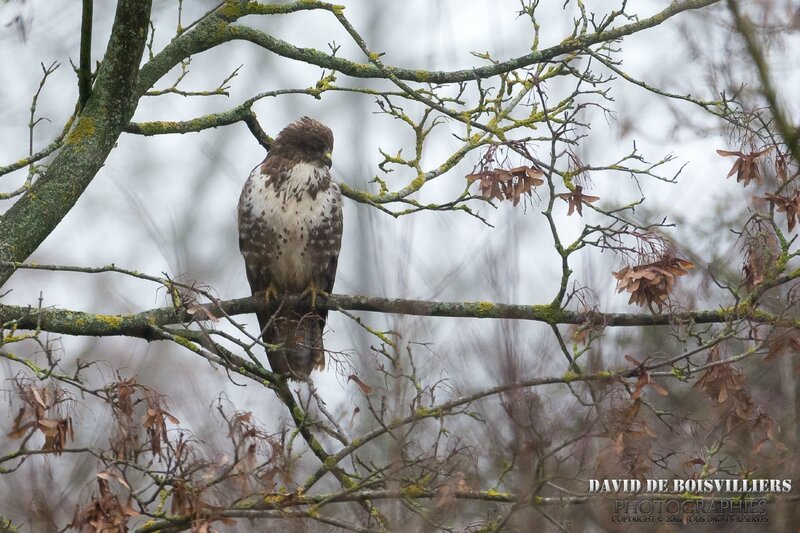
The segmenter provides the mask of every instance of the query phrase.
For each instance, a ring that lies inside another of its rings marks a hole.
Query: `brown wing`
[[[309,253],[309,260],[316,266],[313,276],[313,282],[316,288],[327,293],[332,292],[335,280],[342,237],[343,223],[341,204],[341,198],[338,193],[338,188],[332,184],[336,193],[330,197],[332,204],[330,213],[318,227],[312,229],[310,233],[312,238],[308,249]],[[311,364],[309,371],[313,368],[324,369],[325,363],[325,356],[323,342],[323,332],[328,314],[328,309],[313,310],[304,302],[299,302],[298,314],[304,317],[303,321],[305,354]]]
[[[333,290],[337,269],[343,229],[343,221],[340,196],[336,195],[334,199],[336,203],[330,214],[321,225],[311,231],[310,260],[319,267],[315,270],[313,282],[319,290],[329,293]],[[319,310],[318,313],[321,317],[324,324],[328,314],[327,310]]]
[[[248,281],[252,294],[258,293],[280,284],[280,280],[273,280],[270,271],[272,256],[277,244],[277,236],[275,232],[256,217],[252,206],[246,200],[245,190],[253,186],[248,179],[239,201],[238,210],[239,247],[244,259]],[[291,321],[287,324],[288,316],[278,316],[270,308],[256,313],[260,328],[262,340],[267,344],[282,345],[295,336],[289,333]],[[282,350],[268,350],[267,354],[272,370],[277,373],[292,374],[291,366]]]
[[[274,238],[271,232],[260,229],[256,230],[252,221],[242,220],[242,214],[240,211],[240,223],[239,246],[245,262],[246,272],[249,285],[253,294],[265,291],[273,284],[270,274],[268,264],[270,259],[265,250],[269,245],[270,240]],[[268,310],[256,312],[261,331],[265,333],[264,342],[272,342],[267,338],[265,330],[272,312]]]

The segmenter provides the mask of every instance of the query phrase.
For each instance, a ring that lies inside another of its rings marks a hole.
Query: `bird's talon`
[[[301,299],[305,297],[310,295],[311,301],[311,305],[312,309],[316,308],[316,302],[318,291],[313,283],[305,289],[301,295]]]
[[[271,283],[265,291],[265,299],[268,304],[273,300],[277,300],[278,296],[278,292],[275,286]]]

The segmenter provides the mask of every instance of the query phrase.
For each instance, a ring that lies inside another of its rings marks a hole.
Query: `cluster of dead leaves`
[[[737,158],[726,177],[737,176],[737,182],[744,182],[745,188],[753,180],[760,182],[762,178],[757,162],[760,157],[772,151],[775,147],[771,146],[763,150],[755,152],[747,153],[739,151],[715,150],[718,154],[724,157],[735,157]]]
[[[753,224],[747,229],[748,235],[744,245],[745,256],[742,268],[743,284],[746,290],[750,291],[763,282],[780,253],[779,241],[772,227],[759,218],[755,218]]]
[[[214,463],[190,460],[194,455],[182,433],[174,445],[173,458],[177,474],[172,482],[171,514],[178,516],[190,517],[193,531],[204,533],[216,532],[215,522],[230,527],[236,525],[236,521],[221,514],[226,508],[223,499],[210,490],[217,482],[209,483],[209,479],[215,479],[222,474],[219,480],[225,482],[225,493],[228,497],[237,493],[243,498],[255,493],[285,497],[285,502],[290,502],[291,495],[272,492],[280,486],[284,487],[290,484],[291,476],[285,455],[285,433],[269,434],[256,423],[252,412],[239,411],[229,414],[220,406],[218,412],[228,425],[227,436],[234,450],[232,455],[226,454]]]
[[[745,377],[741,370],[731,364],[719,364],[709,368],[693,386],[703,391],[713,400],[719,403],[725,403],[730,399],[734,399],[736,418],[745,419],[752,409],[753,405],[745,385]],[[709,351],[709,363],[718,360],[716,346]]]
[[[178,420],[167,411],[164,405],[164,398],[147,387],[138,383],[132,378],[119,381],[108,386],[107,391],[114,400],[112,404],[115,421],[115,434],[111,441],[111,448],[116,457],[123,459],[134,459],[143,451],[140,445],[139,435],[141,428],[145,430],[147,447],[154,456],[162,456],[164,445],[168,440],[166,421],[175,425],[180,424]]]
[[[568,216],[572,215],[575,211],[582,217],[582,206],[585,204],[592,203],[600,199],[598,198],[600,197],[583,194],[583,187],[580,185],[575,185],[573,190],[568,193],[563,193],[556,195],[560,198],[568,202]]]
[[[786,450],[785,446],[777,440],[778,427],[776,422],[753,402],[751,395],[746,385],[745,374],[732,363],[720,363],[721,359],[719,345],[709,348],[707,363],[719,363],[707,369],[693,386],[703,391],[722,408],[722,418],[724,425],[724,433],[729,433],[738,427],[748,430],[754,441],[753,453],[760,453],[766,444],[772,444],[773,448],[782,453]],[[752,422],[749,426],[743,423]]]
[[[23,403],[16,416],[11,430],[7,436],[12,439],[19,439],[37,431],[41,432],[45,438],[42,451],[54,452],[57,456],[62,452],[67,442],[74,439],[74,435],[71,416],[53,415],[59,405],[71,399],[63,389],[45,386],[39,387],[29,383],[17,382],[17,394]]]
[[[631,393],[631,397],[633,400],[637,400],[641,398],[645,386],[650,386],[659,395],[664,396],[668,396],[668,391],[653,380],[650,374],[645,368],[643,363],[626,354],[624,358],[636,366],[638,370],[638,378],[634,389]]]
[[[637,400],[625,407],[610,410],[608,436],[612,439],[611,447],[601,454],[601,470],[606,470],[601,477],[627,477],[642,480],[648,476],[654,458],[652,448],[657,436],[648,423],[639,416],[641,402]]]
[[[654,307],[661,313],[674,286],[677,277],[687,274],[688,270],[695,266],[690,262],[677,257],[669,252],[661,259],[651,263],[633,266],[627,266],[617,272],[612,272],[617,281],[617,292],[627,291],[631,294],[629,302],[642,306],[647,305],[651,311],[655,313]]]
[[[114,478],[129,489],[128,485],[118,473],[100,472],[97,477],[100,493],[93,496],[91,501],[82,509],[78,508],[69,527],[86,532],[102,533],[109,532],[127,532],[129,529],[127,525],[129,519],[140,514],[131,507],[130,502],[122,503],[119,498],[111,489],[109,479]]]
[[[191,484],[177,479],[172,486],[172,500],[171,511],[173,515],[191,517],[192,531],[199,533],[210,533],[216,530],[211,527],[214,522],[220,522],[226,526],[231,527],[236,525],[236,520],[221,515],[222,507],[211,505],[203,501],[197,488]]]
[[[261,488],[263,492],[272,493],[280,485],[286,486],[291,484],[291,477],[285,454],[285,433],[269,434],[256,424],[251,412],[236,411],[230,418],[220,408],[220,413],[228,424],[228,437],[235,450],[235,456],[240,458],[231,471],[232,479],[243,497],[253,492],[256,486]]]
[[[501,201],[505,200],[511,201],[515,207],[525,195],[531,196],[533,188],[544,184],[543,173],[540,169],[533,166],[520,166],[508,170],[502,168],[484,169],[466,176],[469,183],[479,181],[479,192],[482,197],[488,200],[496,199]]]
[[[788,196],[784,195],[766,194],[762,199],[772,202],[775,206],[776,211],[785,213],[787,220],[788,231],[792,231],[795,227],[800,216],[800,190],[796,190]]]
[[[740,151],[716,150],[718,154],[724,157],[736,157],[736,160],[726,176],[730,177],[736,174],[737,182],[743,182],[745,188],[751,181],[762,182],[763,178],[759,163],[759,159],[775,150],[776,146],[772,145],[762,150],[748,153]],[[777,211],[786,214],[788,230],[792,232],[800,218],[800,191],[796,190],[794,192],[783,194],[766,194],[765,196],[756,198],[768,201],[774,204]],[[786,184],[790,179],[788,166],[786,156],[778,151],[774,163],[774,172],[780,183]]]
[[[168,440],[166,422],[167,421],[174,425],[179,425],[179,420],[165,410],[160,397],[149,396],[146,400],[147,404],[146,413],[143,417],[142,424],[148,437],[147,441],[150,446],[150,450],[153,455],[162,455],[162,446]]]
[[[790,352],[800,355],[800,333],[794,328],[775,328],[772,332],[768,344],[768,352],[764,360],[768,362],[776,358],[780,355]]]

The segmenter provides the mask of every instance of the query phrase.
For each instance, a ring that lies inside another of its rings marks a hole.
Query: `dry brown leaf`
[[[719,155],[725,157],[735,157],[737,158],[726,177],[730,177],[736,173],[737,178],[737,182],[744,182],[745,188],[753,180],[760,182],[762,178],[757,163],[757,159],[773,150],[775,147],[774,145],[757,152],[746,153],[739,151],[715,150]]]
[[[582,217],[582,208],[583,204],[592,203],[600,199],[596,196],[585,195],[582,191],[583,189],[581,185],[575,185],[574,190],[568,193],[563,193],[556,195],[560,198],[568,202],[568,216],[572,215],[575,211]]]
[[[800,218],[800,190],[796,190],[789,196],[767,194],[763,197],[758,197],[771,202],[775,205],[776,211],[785,213],[787,218],[788,231],[792,232]]]
[[[46,404],[42,398],[38,389],[34,388],[33,387],[32,392],[32,393],[36,401],[41,407],[43,409],[47,409],[47,405]]]
[[[23,424],[22,421],[26,413],[25,407],[21,407],[19,410],[17,415],[14,420],[11,431],[6,435],[12,439],[18,439],[24,436],[30,428],[35,426],[35,421],[29,421]]]
[[[119,472],[111,471],[103,471],[96,474],[96,477],[107,480],[114,479],[118,482],[125,487],[130,490],[130,486],[129,485]]]
[[[193,316],[197,315],[196,318],[203,320],[209,320],[213,322],[218,322],[218,317],[213,314],[207,306],[197,302],[193,301],[187,305],[186,310],[188,314]]]
[[[358,386],[364,394],[369,394],[372,392],[373,388],[369,386],[359,379],[355,374],[348,375],[348,381],[354,381]]]

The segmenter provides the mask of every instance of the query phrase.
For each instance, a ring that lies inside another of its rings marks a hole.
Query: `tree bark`
[[[141,60],[148,32],[151,0],[119,0],[107,50],[97,75],[93,91],[60,149],[44,174],[33,185],[27,193],[8,210],[0,220],[0,261],[23,261],[40,245],[72,208],[102,166],[124,128],[133,116],[138,100],[135,89]],[[4,266],[0,271],[0,285],[4,284],[15,270]]]

